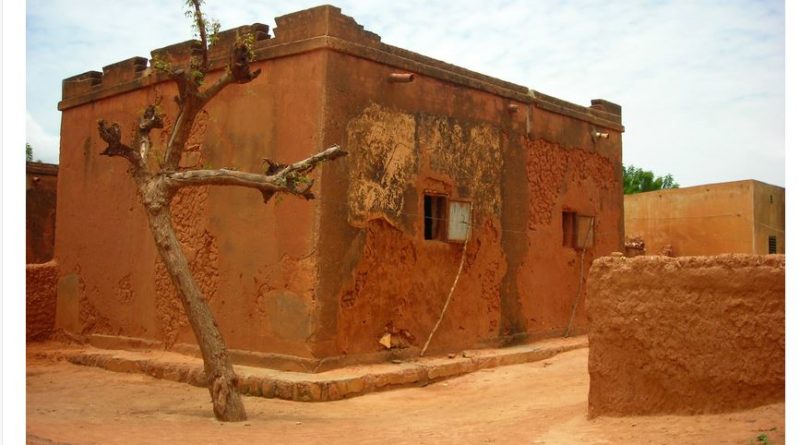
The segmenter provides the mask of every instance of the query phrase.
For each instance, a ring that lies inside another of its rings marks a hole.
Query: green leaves
[[[248,32],[243,35],[237,35],[236,45],[242,45],[246,48],[247,52],[247,61],[253,61],[255,58],[254,48],[255,42],[255,36],[252,32]]]
[[[165,73],[172,73],[172,68],[169,62],[167,62],[161,55],[156,55],[152,61],[152,67],[156,69],[157,71]]]
[[[624,194],[631,194],[650,191],[679,188],[679,184],[674,179],[672,175],[668,174],[664,176],[655,176],[652,171],[646,171],[641,168],[636,167],[632,165],[626,166],[623,165],[623,184]]]

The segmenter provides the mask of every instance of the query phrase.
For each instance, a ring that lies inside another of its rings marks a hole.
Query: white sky
[[[587,106],[594,97],[622,104],[626,132],[623,137],[624,162],[662,174],[671,173],[682,186],[753,178],[784,187],[784,5],[782,1],[695,1],[691,0],[607,1],[508,0],[500,1],[447,1],[429,0],[371,1],[339,0],[334,4],[388,43]],[[61,95],[61,79],[135,56],[149,57],[150,50],[191,38],[190,23],[183,15],[182,1],[28,0],[27,5],[27,100],[26,131],[36,159],[57,163],[60,117],[56,107]],[[274,27],[274,17],[319,4],[319,0],[264,1],[252,0],[208,0],[207,13],[221,21],[224,29],[260,21]]]

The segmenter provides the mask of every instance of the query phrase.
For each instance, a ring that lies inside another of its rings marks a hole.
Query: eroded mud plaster
[[[208,228],[209,200],[209,187],[186,188],[178,191],[172,201],[170,209],[173,226],[177,237],[181,244],[194,278],[207,301],[213,305],[216,298],[219,285],[219,250],[217,241]],[[172,345],[178,340],[192,342],[193,337],[182,305],[172,282],[160,257],[155,257],[155,301],[159,332],[166,345]],[[192,129],[183,163],[187,158],[191,164],[203,164],[208,162],[201,144],[208,128],[208,113],[201,113]],[[167,135],[162,131],[162,137]]]
[[[382,219],[374,219],[367,224],[365,245],[361,261],[339,295],[339,321],[338,346],[343,354],[373,352],[383,350],[377,340],[392,327],[409,332],[413,338],[409,346],[421,347],[439,316],[456,275],[463,250],[461,245],[426,241],[403,232]],[[500,317],[500,285],[506,270],[506,263],[499,246],[499,235],[495,222],[488,221],[474,233],[473,241],[467,246],[465,265],[446,316],[431,347],[438,350],[459,347],[496,336]]]
[[[590,182],[593,187],[603,191],[611,190],[616,184],[613,163],[605,157],[579,148],[567,148],[543,139],[537,139],[527,142],[528,161],[526,165],[528,177],[530,214],[529,228],[535,230],[537,226],[551,224],[556,214],[557,204],[568,187],[578,188],[585,182]]]
[[[619,229],[617,225],[621,212],[616,195],[621,188],[612,160],[588,147],[567,147],[542,139],[526,140],[527,156],[526,167],[530,209],[527,225],[527,248],[517,279],[522,311],[526,320],[528,332],[531,336],[545,336],[562,334],[569,322],[573,304],[576,308],[573,324],[579,330],[586,326],[585,306],[586,282],[591,263],[598,254],[606,254],[619,249]],[[594,217],[592,229],[594,244],[584,252],[564,243],[563,211]]]
[[[500,288],[507,266],[500,243],[501,235],[499,225],[501,204],[500,180],[503,164],[501,151],[502,143],[499,129],[486,123],[461,121],[452,118],[421,113],[405,113],[372,104],[348,124],[348,144],[356,148],[351,154],[354,167],[348,193],[348,214],[351,225],[365,229],[365,241],[356,266],[339,293],[337,346],[341,354],[377,352],[384,348],[376,341],[386,332],[407,332],[404,346],[422,346],[440,313],[457,273],[464,244],[422,239],[422,197],[424,193],[434,193],[469,202],[472,207],[472,229],[467,246],[465,266],[446,317],[432,345],[433,350],[469,345],[497,336],[500,314]]]

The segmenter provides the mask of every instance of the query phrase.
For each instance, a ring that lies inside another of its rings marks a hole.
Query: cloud
[[[406,0],[399,2],[341,0],[336,6],[388,43],[587,106],[592,98],[604,98],[623,105],[624,160],[662,174],[669,172],[685,185],[751,178],[784,185],[784,4],[777,0],[760,1],[694,2],[680,0],[604,2],[589,0],[545,0],[459,1]],[[29,0],[28,5],[28,109],[47,134],[58,134],[59,115],[55,108],[63,78],[137,55],[148,56],[149,50],[189,38],[189,25],[179,6],[146,0],[115,3],[112,9],[103,1]],[[208,1],[207,12],[221,21],[223,28],[258,22],[274,25],[274,17],[320,4],[318,0],[263,1]]]
[[[49,133],[38,123],[30,113],[26,113],[26,142],[30,144],[33,149],[33,156],[34,160],[50,163],[58,163],[59,157],[59,137],[58,133]]]

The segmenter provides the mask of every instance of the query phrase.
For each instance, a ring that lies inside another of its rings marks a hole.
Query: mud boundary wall
[[[26,341],[44,340],[52,334],[54,327],[56,304],[56,285],[58,277],[58,265],[54,260],[46,263],[26,265]]]
[[[722,255],[705,257],[638,257],[634,258],[606,257],[594,261],[589,278],[587,308],[590,322],[589,341],[590,346],[589,363],[590,380],[589,415],[697,414],[738,410],[783,400],[785,384],[785,256]]]

